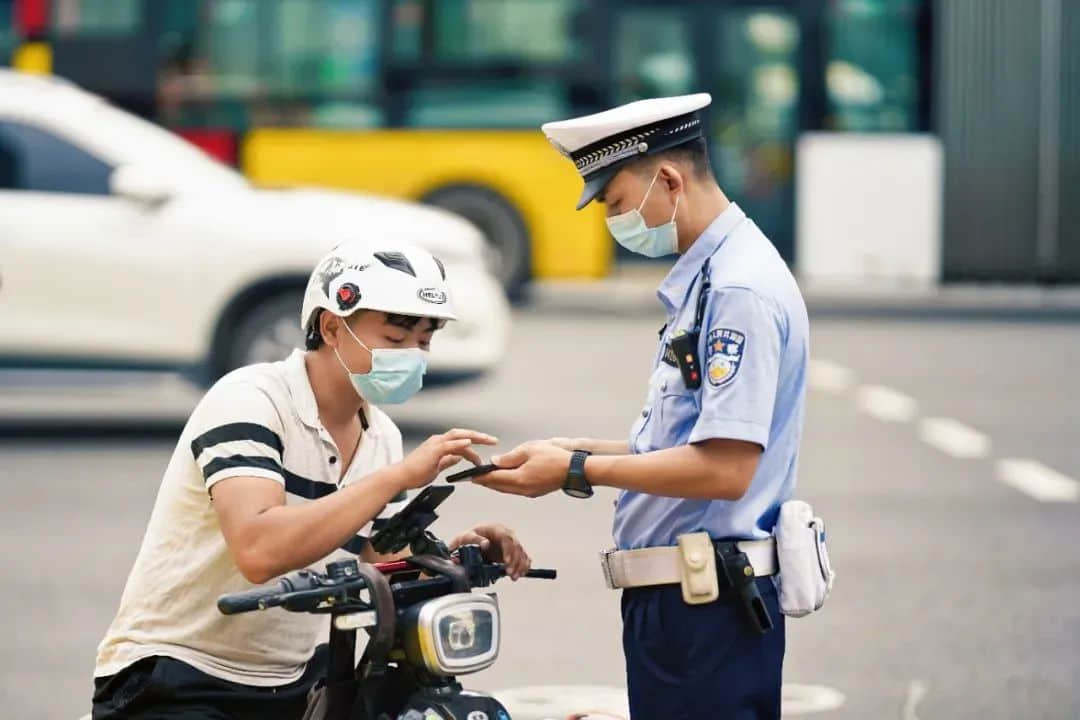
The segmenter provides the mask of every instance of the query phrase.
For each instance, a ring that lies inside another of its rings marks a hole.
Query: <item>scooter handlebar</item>
[[[236,593],[221,595],[216,603],[220,612],[226,615],[230,615],[259,610],[278,605],[284,601],[286,594],[309,589],[317,585],[315,574],[308,570],[300,570],[279,578],[275,583]]]
[[[217,605],[220,612],[226,615],[230,615],[259,610],[269,607],[273,604],[272,599],[290,590],[285,585],[286,581],[282,579],[273,585],[254,588],[247,591],[222,595],[218,598]]]

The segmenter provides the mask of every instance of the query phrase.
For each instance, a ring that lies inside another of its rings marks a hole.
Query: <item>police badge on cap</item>
[[[689,95],[641,100],[599,113],[561,121],[547,123],[540,127],[554,147],[573,161],[585,184],[576,209],[582,209],[601,192],[622,166],[640,157],[659,153],[703,136],[702,120],[699,111],[712,103],[708,92]]]

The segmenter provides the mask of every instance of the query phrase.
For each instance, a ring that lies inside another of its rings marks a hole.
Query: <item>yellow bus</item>
[[[266,185],[307,184],[392,195],[446,206],[472,220],[488,236],[492,266],[512,295],[533,278],[593,278],[607,275],[617,254],[596,206],[573,211],[581,180],[537,130],[542,122],[595,111],[643,97],[708,91],[715,97],[707,122],[715,169],[723,186],[754,217],[790,262],[793,258],[793,149],[798,132],[809,129],[921,131],[930,123],[926,55],[929,0],[296,0],[0,0],[0,61],[60,74],[174,130]],[[4,28],[6,5],[16,25]]]

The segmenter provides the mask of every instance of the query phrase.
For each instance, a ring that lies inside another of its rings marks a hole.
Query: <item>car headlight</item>
[[[477,672],[493,664],[498,654],[500,634],[500,617],[497,603],[493,597],[479,594],[464,593],[444,596],[409,609],[404,615],[402,630],[405,649],[410,662],[436,675],[459,675]]]

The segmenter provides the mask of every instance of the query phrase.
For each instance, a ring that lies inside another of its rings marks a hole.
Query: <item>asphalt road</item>
[[[814,704],[839,706],[812,716],[823,718],[1078,718],[1080,709],[1080,504],[1072,499],[1070,478],[1080,478],[1080,413],[1074,365],[1080,354],[1080,325],[1042,323],[854,321],[831,318],[813,323],[814,373],[800,471],[800,494],[827,518],[838,584],[822,613],[788,623],[788,716],[803,716]],[[0,601],[5,646],[0,661],[0,708],[11,718],[75,718],[88,708],[94,649],[113,613],[177,432],[175,427],[148,433],[137,427],[125,433],[13,435],[0,439],[0,573],[5,585]],[[450,426],[468,425],[499,435],[504,449],[529,438],[557,435],[624,436],[642,402],[659,315],[635,318],[520,313],[503,370],[480,382],[428,392],[395,413],[410,445]],[[616,594],[603,589],[594,557],[609,544],[613,493],[601,492],[589,502],[554,496],[531,502],[461,486],[436,527],[447,534],[479,521],[498,520],[516,527],[539,565],[559,568],[558,582],[524,581],[500,589],[505,639],[499,663],[467,683],[489,691],[533,685],[589,685],[619,689],[624,684]]]

